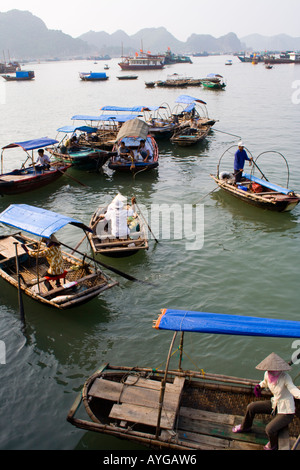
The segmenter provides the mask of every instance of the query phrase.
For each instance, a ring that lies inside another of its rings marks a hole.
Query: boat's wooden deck
[[[161,383],[158,381],[140,378],[140,377],[135,378],[131,376],[127,378],[124,383],[114,382],[103,379],[96,379],[88,395],[117,402],[112,407],[109,418],[120,420],[122,422],[132,422],[156,427],[157,423]],[[184,384],[184,378],[175,378],[173,384],[166,384],[165,399],[162,411],[160,427],[166,429],[173,429]]]
[[[185,446],[190,449],[201,450],[262,450],[268,441],[265,431],[266,421],[255,419],[251,432],[245,433],[232,433],[232,427],[242,422],[243,416],[226,413],[219,413],[186,406],[179,406],[185,381],[184,377],[176,377],[173,383],[167,383],[166,386],[160,424],[160,439],[171,444]],[[89,397],[107,400],[113,403],[108,416],[112,424],[125,428],[139,425],[156,428],[158,417],[161,382],[156,380],[151,380],[133,376],[129,376],[122,382],[117,382],[100,378],[96,379],[88,393]],[[289,438],[287,428],[280,433],[279,446],[280,450],[290,449],[294,441]]]

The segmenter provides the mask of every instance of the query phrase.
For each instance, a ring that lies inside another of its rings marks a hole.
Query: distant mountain
[[[0,14],[0,48],[6,56],[6,61],[9,57],[20,60],[31,59],[42,59],[88,57],[107,54],[114,58],[123,55],[133,54],[141,49],[154,53],[165,53],[169,47],[172,52],[179,54],[189,54],[205,52],[210,53],[232,53],[250,49],[259,51],[270,50],[274,51],[293,50],[300,50],[300,38],[293,38],[284,34],[271,37],[265,37],[257,34],[249,35],[240,40],[233,31],[219,38],[208,35],[194,33],[184,42],[177,39],[163,27],[141,29],[135,34],[130,36],[121,30],[109,34],[103,31],[98,32],[90,31],[82,35],[78,38],[74,38],[58,30],[49,30],[43,21],[28,11],[13,10]]]
[[[103,52],[109,53],[113,56],[117,50],[119,55],[122,49],[124,55],[133,53],[141,49],[155,53],[162,53],[166,51],[169,46],[173,53],[192,53],[205,51],[218,53],[227,52],[237,52],[243,49],[240,41],[234,33],[230,33],[220,38],[215,38],[209,35],[192,34],[185,43],[178,40],[162,26],[157,28],[145,28],[130,37],[122,31],[118,31],[110,35],[104,32],[97,32],[91,31],[80,36],[80,39],[84,40],[90,45],[96,47]]]
[[[276,35],[271,37],[268,37],[257,34],[252,34],[240,39],[246,45],[246,49],[251,49],[257,51],[284,51],[288,50],[295,51],[300,50],[300,37],[294,38],[285,34]]]
[[[1,52],[9,51],[10,56],[19,59],[47,58],[62,57],[67,58],[89,53],[94,49],[85,42],[80,39],[75,39],[61,31],[48,29],[42,20],[27,11],[12,10],[5,13],[0,13],[0,36]]]

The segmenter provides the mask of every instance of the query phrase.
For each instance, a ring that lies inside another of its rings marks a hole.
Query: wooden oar
[[[90,260],[119,275],[131,281],[153,286],[153,284],[143,281],[139,280],[136,278],[117,269],[104,263],[99,261],[94,258],[90,257],[87,255],[81,252],[76,249],[74,249],[67,245],[61,242],[59,242],[61,245],[73,251]]]
[[[67,173],[59,169],[57,170],[67,177],[73,180],[82,186],[87,187],[89,187],[75,178],[70,176],[71,175],[65,174]]]
[[[18,242],[14,242],[15,248],[16,269],[18,284],[18,290],[19,310],[20,316],[23,326],[24,328],[25,326],[25,315],[23,301],[21,288],[20,279],[19,263],[18,252],[18,247],[17,249]]]
[[[193,207],[197,207],[195,206],[200,202],[206,197],[211,194],[218,189],[219,189],[219,186],[218,186],[204,196],[199,200],[195,203],[194,202]]]

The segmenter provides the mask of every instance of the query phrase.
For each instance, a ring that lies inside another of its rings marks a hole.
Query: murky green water
[[[183,238],[151,240],[149,251],[127,259],[104,261],[137,278],[153,282],[154,287],[128,281],[112,274],[121,284],[81,308],[63,312],[55,311],[25,298],[26,335],[21,332],[16,290],[0,281],[0,339],[6,345],[6,364],[0,365],[1,389],[0,396],[1,416],[0,449],[131,449],[133,445],[119,440],[78,430],[66,422],[67,413],[85,379],[103,363],[157,367],[164,365],[172,333],[152,330],[152,322],[164,307],[295,320],[299,320],[299,206],[292,213],[280,214],[266,212],[244,204],[218,190],[204,199],[204,246],[197,250],[186,250],[189,233],[183,233]],[[225,67],[226,57],[195,58],[193,65],[174,65],[161,72],[141,72],[136,81],[118,81],[116,77],[120,73],[116,59],[110,62],[108,82],[84,83],[79,80],[78,71],[102,71],[104,64],[85,62],[48,63],[32,65],[36,76],[35,83],[5,83],[5,103],[0,105],[0,147],[12,142],[45,136],[56,137],[56,129],[71,123],[70,118],[75,114],[100,114],[100,107],[106,105],[159,105],[166,101],[173,108],[179,94],[186,93],[207,101],[209,116],[219,120],[205,143],[189,149],[181,149],[166,142],[160,144],[160,165],[156,172],[138,174],[135,180],[131,176],[115,175],[108,169],[104,175],[70,171],[70,175],[78,179],[89,187],[84,187],[65,177],[43,190],[0,200],[1,212],[11,203],[27,203],[66,214],[87,223],[99,204],[107,201],[119,191],[129,197],[134,194],[139,204],[149,211],[153,204],[191,205],[214,189],[214,183],[209,174],[215,173],[219,159],[225,150],[239,140],[223,132],[241,136],[254,157],[266,150],[275,150],[284,154],[290,164],[290,187],[300,192],[299,140],[300,106],[292,103],[293,82],[300,77],[300,66],[281,65],[267,71],[262,65],[242,64],[236,59],[231,67]],[[190,335],[186,340],[187,355],[183,364],[190,368],[198,367],[216,373],[261,378],[254,366],[273,350],[289,360],[293,351],[293,340],[246,338],[206,335]],[[197,78],[212,72],[223,74],[227,81],[227,90],[219,92],[197,88],[181,89],[146,89],[144,81],[162,79],[174,72]],[[262,159],[261,167],[267,175],[281,175],[277,182],[285,183],[285,166],[281,159],[273,161]],[[82,232],[67,228],[61,235],[61,240],[73,246],[82,238]],[[7,151],[5,158],[5,169],[11,169],[23,156],[21,152]],[[222,160],[225,169],[232,169],[232,162],[229,158]],[[292,375],[296,376],[300,371],[296,365]]]

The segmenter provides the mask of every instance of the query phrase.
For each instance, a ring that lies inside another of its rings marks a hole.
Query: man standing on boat
[[[249,158],[245,149],[244,148],[244,143],[240,141],[238,144],[238,149],[235,154],[234,163],[234,170],[235,182],[236,184],[240,182],[241,182],[242,175],[244,167],[245,162],[247,159],[250,163],[248,164],[251,166],[253,159],[252,157]]]

